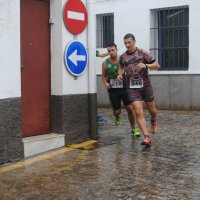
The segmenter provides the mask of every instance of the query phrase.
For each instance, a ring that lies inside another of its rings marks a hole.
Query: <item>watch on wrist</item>
[[[148,69],[148,64],[145,64],[145,68]]]

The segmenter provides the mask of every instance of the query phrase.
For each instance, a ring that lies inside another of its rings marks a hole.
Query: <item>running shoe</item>
[[[152,133],[156,133],[158,130],[158,125],[157,121],[151,121],[151,127],[150,132]]]
[[[140,133],[137,129],[133,129],[132,132],[131,132],[134,137],[140,137]]]
[[[144,137],[146,138],[141,142],[141,145],[148,146],[152,145],[151,144],[151,140],[149,136]]]
[[[120,125],[122,122],[121,118],[118,116],[119,117],[115,117],[115,122],[114,120],[115,124],[116,125]]]

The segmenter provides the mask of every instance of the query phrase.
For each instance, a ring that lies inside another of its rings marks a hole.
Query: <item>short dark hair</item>
[[[124,38],[124,39],[133,38],[131,39],[135,40],[135,36],[133,34],[129,33],[125,35]]]
[[[116,49],[117,47],[118,46],[114,43],[110,43],[106,45],[106,48],[111,47],[113,47],[113,45]]]

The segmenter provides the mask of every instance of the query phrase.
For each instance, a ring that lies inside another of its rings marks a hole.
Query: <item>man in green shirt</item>
[[[121,124],[121,120],[120,116],[121,112],[121,101],[122,101],[125,107],[128,114],[128,118],[132,129],[132,133],[134,137],[139,137],[140,135],[139,131],[135,128],[135,120],[134,111],[125,88],[123,82],[117,80],[118,72],[120,66],[117,46],[113,43],[112,43],[107,46],[107,49],[109,56],[102,64],[102,80],[108,92],[109,98],[113,109],[113,113],[115,117],[115,124],[117,125]]]

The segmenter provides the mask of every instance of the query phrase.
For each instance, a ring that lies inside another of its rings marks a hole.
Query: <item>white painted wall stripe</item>
[[[67,14],[67,18],[71,19],[84,21],[85,20],[84,15],[84,13],[76,12],[72,11],[68,11]]]

